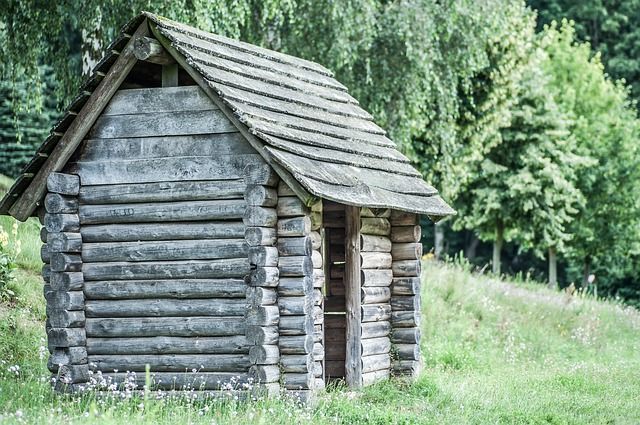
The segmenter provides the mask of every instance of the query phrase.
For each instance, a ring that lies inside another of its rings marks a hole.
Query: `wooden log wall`
[[[391,364],[391,342],[390,338],[392,263],[392,244],[390,238],[391,227],[389,223],[390,210],[373,210],[363,207],[360,214],[361,218],[360,250],[361,280],[361,321],[362,377],[362,385],[368,385],[389,377]]]
[[[47,243],[65,250],[51,255],[51,286],[58,285],[68,291],[50,298],[69,308],[64,318],[71,326],[80,323],[75,309],[83,302],[84,326],[50,333],[50,342],[55,341],[86,345],[86,360],[105,374],[114,370],[143,372],[147,363],[156,374],[178,374],[195,369],[205,375],[206,390],[215,390],[233,375],[242,381],[253,377],[264,383],[277,382],[274,334],[277,318],[273,287],[277,284],[277,253],[273,234],[276,222],[272,183],[260,183],[270,169],[234,127],[197,86],[125,90],[117,92],[63,171],[78,176],[81,183],[74,199],[67,192],[52,190],[47,206],[54,212],[46,216]],[[249,181],[262,186],[265,200],[261,206],[246,190]],[[264,323],[264,335],[246,323]],[[247,166],[257,167],[250,178],[244,173]],[[264,233],[247,231],[247,227],[264,229]],[[250,276],[250,259],[258,272]],[[262,306],[247,312],[247,304]],[[273,248],[249,250],[250,245]],[[86,369],[74,368],[80,377]]]
[[[324,387],[323,365],[324,355],[323,341],[324,337],[321,289],[324,283],[323,266],[321,251],[321,239],[319,231],[321,227],[321,203],[308,209],[285,183],[281,181],[278,190],[277,214],[278,218],[277,229],[278,266],[280,279],[278,287],[278,307],[280,316],[279,329],[280,366],[282,371],[281,382],[284,389],[304,399],[308,399],[314,389]]]
[[[46,326],[50,356],[47,365],[54,378],[54,388],[61,391],[70,391],[88,381],[89,377],[88,355],[86,346],[84,281],[81,266],[82,239],[78,228],[78,198],[80,183],[78,176],[59,173],[51,173],[47,181],[48,192],[45,198],[44,228],[41,233],[41,238],[45,243],[41,250],[42,261],[46,263],[43,273],[47,317]],[[72,226],[60,226],[62,216],[69,222],[76,223]]]
[[[420,240],[420,232],[419,219],[417,215],[393,210],[390,217],[391,231],[391,245],[393,280],[391,286],[391,339],[394,355],[394,359],[392,367],[394,374],[414,377],[419,373],[421,365],[420,344],[420,282],[422,247]]]
[[[246,226],[245,239],[249,247],[249,259],[251,270],[248,280],[249,286],[246,293],[246,303],[247,307],[246,318],[247,329],[246,333],[249,346],[249,356],[251,363],[250,374],[256,383],[269,395],[277,395],[280,390],[280,355],[278,324],[280,315],[277,303],[278,294],[276,288],[279,281],[278,258],[278,250],[276,246],[276,229],[277,219],[276,206],[278,201],[277,186],[278,178],[272,168],[265,164],[249,166],[245,169],[244,181],[246,185],[244,196],[247,206],[243,219]]]

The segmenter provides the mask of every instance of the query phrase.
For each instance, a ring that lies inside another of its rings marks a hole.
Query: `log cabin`
[[[83,390],[97,371],[117,384],[134,371],[141,386],[149,367],[155,388],[219,391],[225,383],[252,382],[252,390],[271,395],[294,391],[306,400],[329,382],[341,380],[354,389],[394,375],[414,376],[420,368],[420,214],[437,220],[454,213],[367,113],[325,67],[312,62],[209,33],[145,12],[125,25],[68,108],[0,204],[0,213],[23,221],[32,216],[40,217],[49,363],[57,389]]]

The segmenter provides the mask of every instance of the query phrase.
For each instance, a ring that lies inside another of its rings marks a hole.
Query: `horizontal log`
[[[421,260],[402,260],[400,261],[393,261],[392,268],[393,273],[394,277],[405,277],[420,276],[421,272]]]
[[[206,239],[202,240],[156,241],[126,242],[85,243],[82,247],[82,259],[85,263],[126,261],[130,262],[149,261],[184,260],[196,260],[215,259],[238,258],[246,256],[248,252],[248,246],[244,239]]]
[[[276,289],[272,288],[258,287],[248,287],[246,293],[246,302],[252,306],[271,305],[275,305],[277,298],[277,294]]]
[[[369,304],[361,306],[361,312],[362,322],[366,322],[383,321],[389,320],[391,316],[391,306],[388,304]]]
[[[246,325],[245,321],[237,317],[159,317],[155,318],[86,318],[86,336],[99,338],[118,337],[142,337],[165,336],[188,337],[231,336],[244,335]]]
[[[412,226],[393,226],[391,230],[391,234],[390,238],[393,243],[402,243],[419,242],[421,237],[421,228],[417,224]]]
[[[161,65],[167,65],[174,64],[175,60],[162,46],[157,40],[147,37],[138,37],[134,42],[134,55],[139,60]]]
[[[54,193],[58,193],[64,195],[76,195],[79,193],[80,185],[80,178],[76,175],[60,173],[52,172],[54,173],[50,173],[47,179],[47,188],[49,192]]]
[[[313,373],[316,378],[316,384],[316,388],[320,388],[318,387],[324,388],[324,382],[322,379],[317,379],[318,378],[322,378],[323,374],[323,370],[322,363],[321,361],[315,361],[313,364]],[[319,381],[323,382],[321,385],[317,382]]]
[[[40,229],[40,238],[41,242],[46,243],[48,243],[48,236],[49,232],[47,231],[46,227],[42,226]]]
[[[276,231],[275,227],[247,227],[245,231],[245,239],[250,246],[272,246],[276,245],[277,238]]]
[[[256,365],[252,366],[249,370],[249,374],[252,378],[255,384],[274,383],[278,383],[280,376],[280,370],[278,366],[272,364],[270,365]]]
[[[420,311],[420,295],[414,295],[412,296],[399,296],[391,298],[390,302],[393,310],[396,311]]]
[[[392,246],[391,242],[389,238],[385,236],[381,236],[371,235],[362,234],[360,238],[360,248],[361,252],[391,252]]]
[[[361,218],[361,234],[371,235],[386,236],[390,234],[391,228],[388,219],[384,218]]]
[[[297,390],[298,389],[307,389],[312,388],[312,384],[314,383],[314,375],[310,372],[305,373],[286,373],[282,374],[282,384],[285,389]]]
[[[78,198],[82,204],[112,204],[158,202],[195,201],[223,199],[242,199],[245,187],[242,179],[235,180],[191,181],[178,181],[126,184],[81,186]]]
[[[108,317],[112,318],[119,317],[173,317],[196,316],[244,316],[247,306],[245,299],[220,299],[153,299],[131,300],[86,300],[85,305],[85,310],[87,317]]]
[[[418,376],[421,370],[421,365],[419,360],[395,360],[392,364],[392,371],[394,375],[407,376],[415,377]]]
[[[420,277],[404,277],[400,278],[394,278],[391,285],[392,295],[396,296],[413,295],[420,294]]]
[[[68,196],[55,193],[48,193],[45,198],[45,208],[48,213],[56,214],[57,213],[77,213],[78,209],[78,198],[74,196]]]
[[[248,325],[261,326],[273,326],[277,325],[279,320],[279,316],[278,307],[274,305],[272,306],[248,306],[245,316],[245,320]]]
[[[71,291],[82,290],[84,281],[82,272],[53,272],[50,276],[49,282],[52,290],[59,291]]]
[[[311,221],[308,216],[304,216],[278,220],[277,225],[277,231],[278,237],[294,237],[307,236],[311,231]]]
[[[312,238],[309,236],[302,236],[300,237],[295,237],[285,238],[287,237],[278,238],[277,245],[278,253],[282,256],[310,256],[313,249],[312,246]]]
[[[310,371],[312,367],[313,361],[313,356],[306,354],[302,354],[300,355],[287,355],[281,356],[280,361],[280,365],[284,373],[306,373]]]
[[[362,304],[371,304],[384,303],[389,301],[391,297],[391,293],[390,288],[386,287],[362,287],[361,290],[361,300]]]
[[[174,298],[181,299],[204,298],[244,298],[247,286],[243,279],[185,279],[181,280],[161,280],[95,281],[87,282],[84,286],[84,292],[87,299],[98,300],[115,300],[159,298]]]
[[[111,371],[116,370],[134,372],[144,372],[148,364],[152,372],[190,372],[195,369],[199,372],[231,372],[247,370],[251,365],[248,355],[236,354],[182,354],[124,355],[96,355],[89,355],[88,359],[91,364],[95,364],[97,369],[103,371]]]
[[[317,231],[312,231],[309,236],[311,238],[312,244],[312,249],[315,250],[320,250],[323,241],[322,240],[322,235]]]
[[[389,378],[390,374],[389,368],[375,371],[362,374],[362,386],[368,386],[380,381],[384,380]]]
[[[59,367],[57,374],[56,381],[57,379],[56,385],[66,385],[78,383],[83,383],[88,382],[90,377],[89,372],[89,368],[87,364],[76,365],[72,364],[67,364]]]
[[[275,208],[255,206],[248,206],[244,212],[243,217],[243,221],[246,226],[255,227],[274,227],[278,220],[277,214]]]
[[[295,315],[303,315],[308,314],[312,311],[313,305],[313,298],[310,296],[295,296],[293,297],[279,297],[277,302],[280,314],[280,315],[284,316]]]
[[[387,337],[381,337],[379,338],[374,338],[366,339],[361,341],[362,351],[362,356],[368,356],[380,354],[385,354],[390,352],[391,348],[391,340]]]
[[[423,248],[421,243],[416,243],[412,242],[410,243],[394,243],[392,247],[391,253],[394,261],[405,260],[419,260],[422,256]]]
[[[392,264],[392,258],[391,254],[382,252],[360,252],[360,267],[363,269],[387,269],[391,268]]]
[[[391,366],[391,362],[390,355],[387,353],[383,354],[380,354],[365,356],[362,359],[362,372],[365,373],[372,372],[380,370],[389,370]]]
[[[80,233],[60,232],[47,233],[47,242],[48,250],[52,252],[57,252],[76,253],[81,252],[82,246],[82,238]]]
[[[280,351],[277,345],[255,345],[249,348],[249,361],[253,364],[263,365],[270,364],[276,364],[280,358]]]
[[[250,344],[257,345],[277,345],[279,337],[278,326],[260,326],[250,325],[252,326],[247,326],[246,335],[247,340]]]
[[[249,270],[248,259],[244,258],[234,259],[187,261],[136,262],[138,263],[120,262],[94,263],[84,263],[83,270],[85,280],[128,280],[151,279],[172,279],[191,278],[198,279],[221,278],[242,278],[248,274]]]
[[[396,351],[397,355],[400,360],[420,360],[420,348],[419,344],[394,344],[394,350]]]
[[[316,342],[313,346],[313,356],[315,361],[323,361],[325,353],[323,344],[321,343]]]
[[[390,216],[389,220],[392,226],[408,226],[415,225],[419,224],[418,215],[411,213],[398,210],[392,210]]]
[[[48,232],[78,232],[80,228],[80,223],[78,214],[50,214],[45,214],[44,224]]]
[[[364,339],[374,338],[385,337],[389,335],[391,331],[391,323],[388,321],[379,321],[377,322],[367,322],[361,324],[361,338]]]
[[[227,221],[223,222],[159,223],[106,224],[102,225],[83,225],[80,231],[84,243],[111,242],[127,242],[173,240],[212,239],[229,239],[242,238],[245,234],[245,225],[240,221]]]
[[[49,248],[48,244],[44,243],[40,248],[40,258],[43,263],[45,263],[49,264],[51,261],[51,252]]]
[[[79,272],[82,268],[82,260],[81,255],[56,252],[52,252],[50,260],[51,270],[53,272]]]
[[[210,98],[196,85],[191,86],[165,87],[160,88],[156,87],[152,88],[118,90],[111,99],[109,103],[103,112],[104,115],[115,115],[160,112],[167,112],[185,110],[199,110],[216,109]]]
[[[172,221],[197,221],[220,220],[229,220],[242,218],[246,206],[243,200],[213,200],[209,201],[197,201],[162,203],[151,203],[96,205],[81,205],[79,215],[82,224],[114,224],[157,221],[161,222]]]
[[[52,274],[51,268],[49,264],[44,264],[42,268],[42,277],[44,282],[46,283],[50,281],[50,278]]]
[[[314,344],[313,335],[307,334],[308,335],[290,336],[280,336],[279,340],[278,345],[280,352],[283,356],[290,354],[305,354],[312,353],[313,348]]]
[[[49,291],[45,290],[44,295],[47,302],[47,310],[65,310],[72,311],[83,310],[85,303],[84,296],[82,291],[55,291],[51,290]]]
[[[363,207],[365,208],[361,208],[360,215],[362,217],[372,217],[389,218],[391,214],[391,210],[387,208],[371,208]]]
[[[67,328],[84,327],[85,323],[85,316],[84,311],[79,310],[71,311],[63,309],[53,308],[47,308],[47,319],[51,327]]]
[[[250,376],[245,372],[199,372],[195,373],[161,372],[156,372],[151,374],[151,387],[156,390],[158,389],[167,390],[215,390],[226,389],[229,387],[236,389],[241,389],[243,383],[248,383]],[[120,372],[118,373],[104,373],[102,374],[105,379],[111,379],[117,386],[124,383],[135,384],[139,390],[144,387],[146,378],[144,373],[140,373],[127,376],[127,373]],[[228,394],[229,390],[224,391]]]
[[[314,330],[313,335],[314,343],[317,342],[323,342],[324,336],[324,331],[322,325],[314,325]]]
[[[313,332],[314,322],[313,318],[309,315],[299,315],[297,316],[281,316],[279,322],[279,331],[281,336],[304,335],[310,334]]]
[[[88,362],[87,351],[85,347],[68,347],[66,348],[58,348],[54,349],[48,360],[47,368],[52,372],[58,372],[60,365],[81,364],[87,364]]]
[[[318,251],[313,250],[315,251],[312,251],[311,256],[312,264],[314,269],[321,269],[323,266],[324,261],[323,260],[322,254]]]
[[[393,329],[391,336],[391,341],[396,344],[420,344],[421,332],[419,327],[415,327],[413,328],[397,328]]]
[[[277,205],[278,201],[278,197],[276,189],[261,185],[251,184],[247,185],[244,193],[244,198],[248,206],[254,206],[273,207]]]
[[[280,271],[280,276],[286,277],[289,276],[311,276],[313,272],[313,266],[312,259],[308,256],[292,256],[288,257],[279,257],[278,267]]]
[[[53,348],[59,348],[79,346],[86,346],[86,334],[84,328],[52,328],[47,331],[48,344],[51,352]]]
[[[248,249],[248,254],[249,262],[252,266],[263,267],[276,267],[278,264],[278,251],[276,247],[259,246],[255,246]]]
[[[313,290],[313,278],[308,276],[303,277],[282,277],[277,288],[278,295],[282,297],[292,297],[307,296],[311,294]]]
[[[315,306],[318,306],[322,305],[324,298],[324,296],[321,290],[319,289],[314,289],[313,292],[313,302]]]
[[[314,269],[313,272],[312,276],[313,280],[313,287],[316,288],[323,288],[325,284],[325,277],[324,270],[320,269]]]
[[[287,197],[283,196],[278,198],[277,203],[277,209],[278,217],[292,217],[305,216],[310,213],[310,209],[296,196],[291,196]]]
[[[279,269],[276,267],[259,267],[251,271],[248,278],[247,284],[251,286],[264,287],[277,287],[279,280]]]
[[[96,355],[139,355],[184,354],[247,354],[249,349],[246,338],[242,335],[233,335],[220,337],[181,337],[159,336],[127,338],[87,338],[86,349],[89,354]]]
[[[279,177],[273,168],[262,160],[263,161],[258,161],[248,164],[243,170],[243,176],[245,184],[249,185],[253,184],[271,187],[276,187],[279,181]]]
[[[393,275],[392,271],[389,269],[368,269],[361,271],[361,278],[362,286],[367,287],[388,287],[392,283]]]
[[[391,315],[391,322],[394,329],[397,328],[407,327],[409,328],[416,327],[420,326],[420,310],[411,310],[409,311],[393,311]]]

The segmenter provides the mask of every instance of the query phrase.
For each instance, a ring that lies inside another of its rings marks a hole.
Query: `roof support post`
[[[362,386],[362,357],[361,334],[361,297],[360,236],[361,221],[360,216],[360,208],[347,205],[345,209],[345,272],[344,276],[346,311],[346,355],[345,360],[346,382],[349,387],[358,388]]]

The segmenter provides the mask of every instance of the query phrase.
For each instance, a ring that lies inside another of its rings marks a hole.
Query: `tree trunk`
[[[100,59],[102,54],[101,38],[102,28],[102,15],[100,9],[96,7],[95,14],[91,20],[91,24],[81,30],[82,43],[81,47],[82,55],[82,72],[83,78],[87,78],[91,73],[94,67]]]
[[[553,289],[557,289],[557,255],[555,247],[550,247],[548,253],[549,259],[549,273],[548,280],[549,278],[548,284],[549,288]]]
[[[473,261],[475,258],[477,254],[477,248],[479,244],[480,240],[474,232],[469,232],[470,238],[465,250],[465,256],[469,261]]]
[[[441,260],[444,253],[444,226],[440,223],[436,223],[434,229],[434,254],[437,260]]]
[[[588,255],[584,257],[583,268],[583,273],[582,288],[585,289],[588,287],[589,283],[588,279],[589,279],[590,272],[591,268],[591,259]]]
[[[496,232],[495,239],[493,245],[493,253],[492,270],[494,274],[500,274],[501,270],[501,252],[504,240],[504,226],[501,220],[499,218],[496,223]]]

